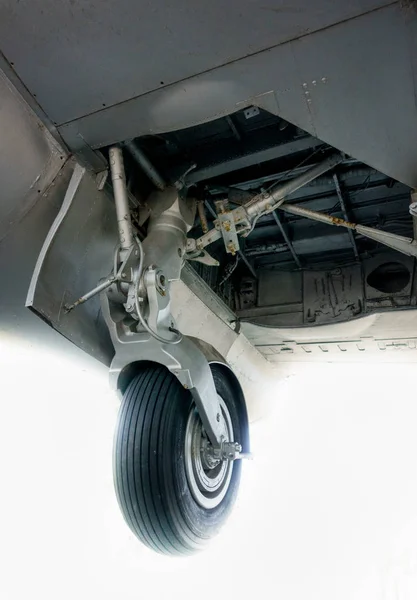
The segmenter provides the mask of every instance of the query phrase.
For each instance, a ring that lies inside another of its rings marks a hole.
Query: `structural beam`
[[[333,178],[334,183],[336,191],[342,211],[343,216],[346,221],[349,221],[348,215],[344,198],[341,190],[340,183],[338,177],[336,173],[334,173]],[[352,230],[348,228],[348,233],[352,246],[355,256],[356,260],[359,260],[359,255],[357,247],[355,238]]]
[[[240,156],[214,164],[202,165],[188,174],[186,180],[186,184],[196,183],[217,177],[238,170],[246,168],[293,154],[300,152],[309,150],[313,151],[317,146],[322,145],[322,142],[314,138],[306,137],[294,141],[288,142],[257,150],[253,150]]]
[[[313,220],[331,225],[353,230],[367,238],[372,239],[382,244],[409,256],[417,257],[417,240],[394,234],[366,226],[349,222],[339,218],[291,204],[284,203],[278,207],[285,212],[294,215],[307,218]]]
[[[279,217],[276,212],[277,211],[273,211],[273,216],[287,245],[290,251],[295,262],[300,269],[302,268],[300,260],[297,255],[291,242],[283,226]]]

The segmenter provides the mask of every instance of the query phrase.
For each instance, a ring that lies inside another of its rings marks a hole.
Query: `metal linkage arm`
[[[301,175],[288,182],[273,187],[270,191],[259,194],[252,199],[247,204],[230,211],[224,209],[218,212],[218,217],[214,222],[214,228],[196,240],[188,240],[187,250],[191,252],[202,251],[206,246],[223,237],[225,243],[226,251],[233,254],[239,250],[237,235],[247,236],[252,230],[257,219],[263,215],[278,210],[331,225],[344,227],[348,229],[356,257],[359,256],[352,230],[364,236],[409,256],[417,257],[417,240],[394,234],[358,224],[322,213],[287,203],[286,197],[308,183],[331,169],[343,160],[342,154],[334,154]],[[336,174],[334,178],[336,189],[344,215],[347,214]],[[300,266],[299,259],[294,253],[291,244],[283,231],[284,237],[298,266]],[[282,231],[279,219],[274,212],[276,222]]]
[[[224,206],[218,212],[218,217],[214,222],[214,228],[196,240],[189,240],[187,250],[191,252],[202,250],[208,245],[223,237],[225,244],[226,252],[233,254],[239,251],[239,244],[237,240],[237,234],[244,236],[248,235],[259,217],[275,210],[283,204],[287,196],[336,166],[343,161],[343,154],[337,153],[330,156],[301,175],[285,183],[276,185],[270,190],[257,195],[246,204],[233,210],[227,210]]]
[[[285,200],[288,196],[330,170],[343,161],[343,155],[339,153],[330,156],[307,171],[299,176],[285,183],[276,185],[269,190],[254,197],[245,207],[247,213],[251,218],[269,213],[279,207]]]
[[[303,217],[331,225],[343,227],[349,230],[353,230],[367,238],[372,239],[384,245],[392,248],[400,252],[409,256],[417,257],[417,241],[410,238],[386,232],[369,227],[349,222],[342,219],[295,205],[285,203],[278,208],[289,214]]]
[[[112,147],[109,151],[109,157],[112,181],[114,193],[119,232],[120,244],[122,250],[128,250],[133,244],[132,222],[131,221],[125,177],[125,173],[123,159],[122,150],[118,147]]]
[[[126,147],[132,156],[135,160],[140,166],[154,184],[159,190],[163,190],[168,186],[160,174],[150,161],[142,150],[132,141],[129,141],[124,143]]]

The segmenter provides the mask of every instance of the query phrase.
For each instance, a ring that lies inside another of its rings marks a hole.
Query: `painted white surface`
[[[249,417],[250,421],[255,421],[268,411],[270,399],[270,389],[272,382],[284,377],[292,370],[288,365],[274,365],[258,352],[242,333],[238,334],[226,324],[212,311],[180,280],[172,284],[172,298],[173,312],[178,328],[186,335],[194,336],[212,345],[218,351],[234,370],[239,380],[246,398]]]
[[[93,600],[150,598],[154,599],[212,599],[214,589],[224,598],[281,598],[287,600],[414,600],[417,596],[417,416],[412,367],[392,365],[360,367],[323,365],[297,366],[294,377],[271,384],[269,418],[257,422],[251,430],[256,459],[245,464],[244,478],[238,506],[225,530],[203,555],[187,559],[168,559],[151,553],[134,539],[120,516],[112,488],[111,448],[118,403],[108,391],[105,373],[92,361],[66,357],[4,334],[0,338],[0,357],[2,368],[2,391],[0,404],[1,488],[0,532],[0,597],[5,600],[21,600],[29,598]]]
[[[271,363],[279,364],[304,361],[309,362],[358,363],[356,362],[381,363],[417,363],[417,309],[405,309],[360,317],[349,322],[298,328],[272,328],[246,323],[242,323],[242,330],[248,340],[256,346]]]

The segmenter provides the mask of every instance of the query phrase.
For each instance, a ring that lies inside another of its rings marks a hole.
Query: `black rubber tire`
[[[217,533],[226,520],[236,499],[241,473],[241,460],[235,461],[227,493],[219,505],[210,510],[202,508],[194,499],[188,485],[184,458],[186,425],[193,402],[191,395],[165,367],[152,364],[145,367],[130,382],[123,397],[116,430],[114,449],[114,479],[117,498],[124,517],[132,532],[148,547],[160,553],[171,555],[190,554],[199,550]],[[217,391],[224,401],[229,411],[233,426],[235,441],[242,442],[241,420],[232,388],[220,369],[213,365],[212,371]]]

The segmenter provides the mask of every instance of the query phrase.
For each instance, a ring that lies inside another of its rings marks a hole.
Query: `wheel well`
[[[240,412],[240,416],[243,426],[242,446],[244,452],[250,452],[249,428],[249,424],[245,398],[240,384],[236,376],[230,367],[225,363],[214,361],[209,361],[210,366],[220,370],[233,389],[239,401]],[[123,395],[132,379],[141,371],[145,368],[151,365],[155,365],[159,367],[164,366],[159,363],[151,361],[142,361],[133,362],[127,365],[120,373],[117,382],[117,389],[120,394]]]

